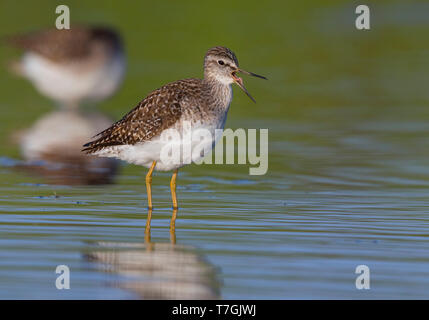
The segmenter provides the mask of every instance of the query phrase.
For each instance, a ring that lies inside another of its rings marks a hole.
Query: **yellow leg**
[[[146,184],[148,200],[148,208],[151,209],[153,208],[152,203],[152,195],[151,190],[152,178],[152,174],[156,164],[156,161],[153,161],[152,165],[149,170],[146,176]]]
[[[171,180],[170,185],[172,198],[173,204],[173,209],[178,209],[178,206],[176,194],[176,182],[178,171],[178,169],[176,169],[173,174]]]
[[[176,244],[175,224],[176,214],[177,214],[177,210],[174,210],[173,213],[173,215],[170,226],[170,239],[172,245]]]
[[[144,240],[145,238],[145,243],[146,251],[152,251],[153,249],[154,244],[151,241],[150,225],[149,228],[146,225],[145,235]],[[151,213],[151,210],[150,211]]]
[[[149,208],[148,213],[146,224],[145,231],[145,236],[149,235],[149,241],[150,239],[150,233],[151,223],[152,213],[152,209],[150,209]]]
[[[170,224],[170,232],[172,235],[175,231],[175,223],[177,216],[177,209],[173,209],[173,212]]]

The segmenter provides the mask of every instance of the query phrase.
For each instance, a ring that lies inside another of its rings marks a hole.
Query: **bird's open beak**
[[[239,72],[242,73],[256,77],[267,80],[267,78],[263,76],[255,74],[255,73],[250,72],[240,69],[235,70],[237,71],[232,72],[232,77],[234,81],[248,96],[252,101],[256,103],[255,99],[253,98],[244,86],[242,78],[239,77],[235,74]]]

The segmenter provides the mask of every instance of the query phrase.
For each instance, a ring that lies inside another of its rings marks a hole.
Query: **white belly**
[[[106,157],[114,157],[130,163],[143,166],[148,168],[152,165],[153,161],[157,161],[155,169],[161,171],[168,171],[176,169],[193,162],[198,162],[209,153],[219,136],[216,136],[215,129],[223,128],[224,120],[223,119],[214,123],[201,125],[201,123],[194,124],[189,128],[186,123],[182,123],[178,126],[172,128],[172,131],[166,132],[148,142],[140,143],[133,145],[124,145],[108,147],[94,153],[96,155]]]
[[[108,97],[115,92],[122,81],[125,69],[125,60],[123,56],[119,54],[103,63],[96,65],[85,65],[85,63],[76,62],[67,64],[61,64],[53,62],[35,53],[28,52],[23,56],[22,63],[22,68],[25,76],[34,84],[38,91],[50,98],[62,102],[78,102],[85,99],[98,101]]]

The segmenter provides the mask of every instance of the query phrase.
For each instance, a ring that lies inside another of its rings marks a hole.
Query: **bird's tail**
[[[115,146],[120,144],[120,143],[113,141],[106,141],[105,137],[101,137],[101,138],[89,142],[83,145],[83,149],[81,151],[86,153],[87,154],[93,154],[103,149],[103,148]]]
[[[16,59],[17,60],[12,60],[5,63],[5,67],[9,72],[18,76],[22,76],[24,75],[24,71],[22,65],[20,61]],[[9,36],[4,36],[0,37],[0,46],[6,46],[18,48],[20,47],[19,37]]]
[[[20,61],[18,60],[11,60],[6,63],[6,68],[9,72],[18,76],[24,76],[24,70]]]
[[[89,142],[83,145],[83,149],[81,151],[87,154],[91,154],[95,152],[94,148],[93,148],[96,141],[92,141],[90,142]]]

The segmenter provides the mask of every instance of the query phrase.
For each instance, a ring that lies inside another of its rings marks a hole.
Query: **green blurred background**
[[[167,82],[186,77],[202,76],[202,60],[206,49],[217,44],[227,46],[235,51],[243,67],[267,76],[271,81],[265,82],[245,78],[250,91],[257,98],[258,104],[251,104],[243,94],[236,93],[229,117],[238,126],[240,117],[269,118],[311,117],[313,109],[341,106],[340,110],[363,105],[372,107],[368,112],[368,118],[388,112],[389,108],[408,103],[426,103],[428,98],[423,72],[428,51],[427,37],[426,1],[371,1],[371,31],[357,31],[354,25],[356,2],[350,1],[187,1],[183,2],[171,1],[71,1],[66,3],[70,7],[72,23],[104,24],[115,26],[124,36],[128,57],[128,70],[123,88],[110,100],[98,106],[117,119],[130,109],[149,92]],[[52,109],[52,103],[38,94],[28,81],[11,76],[4,68],[0,75],[2,120],[0,131],[2,153],[17,156],[17,149],[8,143],[8,135],[12,129],[27,126],[39,115]],[[16,34],[54,26],[56,17],[55,8],[61,2],[40,0],[37,4],[4,0],[0,3],[1,35]],[[1,47],[0,58],[4,63],[20,53],[7,47]]]

